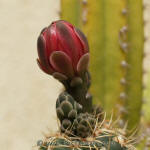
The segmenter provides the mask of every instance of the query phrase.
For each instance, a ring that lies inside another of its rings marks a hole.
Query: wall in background
[[[0,26],[0,143],[1,149],[6,150],[26,150],[31,149],[38,139],[43,137],[42,132],[48,132],[47,127],[51,128],[52,130],[56,130],[55,105],[56,99],[61,88],[61,85],[55,80],[51,77],[43,73],[38,67],[36,63],[37,54],[36,45],[36,41],[39,34],[42,29],[43,28],[51,23],[51,21],[58,19],[59,4],[59,0],[43,0],[45,1],[37,0],[0,0],[0,19],[1,17]]]

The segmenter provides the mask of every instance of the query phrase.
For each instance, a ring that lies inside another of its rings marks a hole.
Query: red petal
[[[52,53],[49,59],[50,59],[50,62],[52,66],[56,71],[61,73],[69,77],[72,77],[74,73],[73,74],[73,69],[71,60],[70,59],[64,52],[60,51],[56,51]]]
[[[74,28],[74,32],[75,31],[77,36],[81,42],[83,46],[84,53],[88,52],[89,50],[89,45],[87,39],[83,33],[77,28]]]
[[[71,27],[66,24],[62,23],[56,23],[57,33],[58,38],[59,42],[59,49],[63,51],[69,55],[70,56],[73,63],[73,67],[75,68],[79,59],[81,56],[82,48],[83,48],[76,35],[75,34],[75,33]]]
[[[56,25],[55,24],[51,24],[48,28],[48,29],[46,33],[46,48],[48,56],[49,59],[49,57],[54,50],[55,52],[58,48],[58,42],[56,30]]]
[[[42,65],[38,59],[37,58],[37,63],[40,69],[46,73],[48,74],[50,73],[46,70],[45,69]]]
[[[50,67],[49,60],[47,57],[47,55],[45,45],[45,41],[43,35],[41,34],[38,39],[37,43],[37,47],[39,59],[41,64],[45,69],[43,70],[47,70],[50,74],[54,72],[52,68]]]

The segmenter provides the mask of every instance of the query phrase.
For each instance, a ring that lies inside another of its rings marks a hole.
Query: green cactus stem
[[[76,101],[83,106],[83,112],[92,112],[92,98],[90,94],[88,94],[88,90],[90,86],[90,77],[88,72],[85,72],[83,76],[84,77],[75,77],[75,78],[71,80],[73,81],[66,80],[64,83],[65,88],[68,93],[72,96],[73,96],[74,100]]]
[[[142,103],[142,93],[143,89],[142,86],[143,60],[144,42],[144,38],[143,19],[143,1],[141,0],[128,0],[128,24],[129,28],[128,35],[129,49],[127,57],[127,62],[129,65],[129,67],[126,76],[128,83],[126,87],[127,98],[125,106],[128,110],[128,114],[125,115],[126,120],[130,121],[129,122],[129,128],[133,128],[140,120]]]
[[[96,1],[98,0],[91,1],[89,0],[85,6],[83,3],[82,12],[87,11],[87,22],[82,24],[82,28],[88,38],[91,51],[90,50],[91,56],[91,64],[90,68],[92,79],[91,93],[94,95],[94,99],[96,103],[101,103],[101,104],[110,117],[113,107],[115,111],[116,105],[124,102],[120,100],[120,93],[124,92],[124,85],[120,84],[120,80],[124,77],[125,73],[125,69],[120,67],[121,61],[125,60],[126,54],[122,51],[118,42],[118,38],[119,32],[126,24],[126,17],[122,13],[122,11],[125,7],[125,1],[115,0],[117,1],[104,0],[106,1]]]

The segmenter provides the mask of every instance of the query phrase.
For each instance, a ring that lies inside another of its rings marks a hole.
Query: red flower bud
[[[65,21],[59,20],[61,21],[52,22],[52,24],[46,28],[43,29],[38,39],[37,46],[39,59],[37,59],[40,68],[46,73],[51,75],[55,73],[58,75],[58,74],[62,74],[68,77],[72,77],[79,74],[87,69],[88,64],[89,60],[89,48],[87,40],[83,33],[78,29],[76,28],[71,24]]]

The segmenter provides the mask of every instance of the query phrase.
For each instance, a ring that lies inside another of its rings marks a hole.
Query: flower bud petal
[[[56,79],[57,79],[61,81],[67,80],[68,79],[67,76],[64,75],[64,74],[57,72],[55,72],[51,75]]]
[[[50,62],[52,66],[56,71],[61,73],[69,77],[73,77],[74,72],[73,71],[72,63],[69,57],[64,52],[60,51],[56,51],[52,53],[49,59]]]
[[[41,69],[45,71],[44,72],[46,71],[47,72],[50,74],[54,72],[52,68],[50,66],[49,62],[47,58],[46,50],[44,37],[41,35],[40,35],[38,39],[37,46],[38,54],[39,58],[40,66],[43,66],[41,67],[45,69]]]
[[[49,73],[42,65],[39,59],[37,59],[37,63],[40,69],[46,73],[49,74]]]
[[[80,59],[77,65],[77,71],[80,75],[81,74],[87,70],[88,69],[89,61],[89,53],[87,53],[83,55]]]
[[[66,25],[62,23],[56,23],[56,27],[57,31],[58,39],[60,43],[59,44],[59,49],[63,51],[68,54],[68,55],[71,59],[73,63],[73,67],[75,67],[76,66],[78,61],[82,54],[82,48],[83,48],[75,33],[74,34],[74,30],[70,27],[69,27]]]
[[[83,49],[82,49],[84,53],[87,53],[89,50],[89,45],[87,39],[83,33],[77,28],[74,28],[74,32],[75,31],[83,46]]]
[[[56,29],[56,25],[55,24],[51,24],[44,33],[44,36],[46,40],[46,45],[47,55],[49,55],[54,51],[58,49],[59,49],[58,46],[58,39]]]

